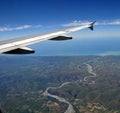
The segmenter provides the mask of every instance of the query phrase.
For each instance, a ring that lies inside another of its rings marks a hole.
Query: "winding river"
[[[62,84],[58,87],[48,87],[43,94],[45,95],[43,96],[48,96],[56,99],[60,102],[62,102],[68,104],[68,108],[67,109],[64,113],[75,113],[75,111],[73,105],[68,101],[64,98],[60,97],[56,95],[51,94],[49,93],[49,89],[58,89],[64,87],[64,86],[72,83],[73,82],[66,82]],[[90,64],[86,63],[83,63],[86,65],[88,73],[92,76],[87,76],[83,78],[85,79],[81,80],[78,81],[86,84],[93,84],[96,82],[94,80],[90,81],[88,81],[92,78],[96,77],[97,76],[95,72],[93,72],[93,68]],[[80,70],[80,67],[79,68]]]

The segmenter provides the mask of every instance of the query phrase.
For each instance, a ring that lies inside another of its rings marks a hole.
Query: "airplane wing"
[[[27,54],[34,53],[35,51],[27,47],[26,46],[36,43],[46,40],[58,40],[56,41],[64,40],[68,40],[73,38],[71,37],[64,36],[67,34],[75,31],[76,31],[87,28],[91,28],[89,29],[93,30],[93,26],[95,22],[93,22],[87,25],[79,26],[73,28],[69,28],[62,30],[54,32],[44,34],[32,36],[25,37],[14,39],[3,41],[0,42],[0,53],[11,54]]]

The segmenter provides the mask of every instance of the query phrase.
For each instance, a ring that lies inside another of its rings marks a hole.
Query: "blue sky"
[[[119,12],[120,8],[119,5],[120,1],[118,0],[76,0],[0,0],[0,9],[1,19],[1,23],[0,25],[11,24],[9,25],[26,24],[44,24],[42,25],[60,24],[60,23],[72,21],[77,19],[84,20],[100,20],[119,19]]]
[[[119,7],[120,1],[118,0],[0,0],[0,36],[1,40],[5,40],[5,39],[21,37],[22,36],[36,34],[46,32],[48,31],[52,31],[64,28],[71,27],[77,25],[81,25],[81,24],[93,21],[97,21],[94,32],[90,32],[88,29],[76,32],[77,33],[70,34],[75,37],[86,38],[97,38],[102,37],[106,38],[111,37],[120,37],[120,32],[119,34],[120,28],[120,15],[119,13],[120,9],[120,5]],[[40,47],[40,44],[37,45]]]
[[[109,22],[120,21],[120,14],[119,16],[120,6],[119,8],[120,1],[118,0],[70,0],[0,0],[0,32],[1,35],[7,34],[5,33],[11,34],[15,32],[19,35],[31,34],[49,31],[63,27],[62,25],[71,23],[75,21],[90,21],[105,22]],[[113,28],[114,30],[114,25]]]

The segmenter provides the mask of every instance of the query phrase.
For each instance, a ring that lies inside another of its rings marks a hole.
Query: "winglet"
[[[89,29],[93,31],[94,30],[93,27],[93,25],[97,22],[96,21],[92,22],[90,25],[89,23],[90,27],[87,28],[91,28]]]

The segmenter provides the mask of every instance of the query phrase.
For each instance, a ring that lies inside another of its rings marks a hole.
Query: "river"
[[[49,93],[49,89],[58,89],[64,87],[64,86],[72,83],[73,82],[66,82],[62,84],[58,87],[50,87],[46,88],[45,92],[44,93],[43,92],[44,96],[48,96],[54,98],[60,102],[62,102],[68,104],[68,108],[67,109],[64,113],[75,113],[75,111],[73,105],[68,101],[64,98],[60,97],[56,95],[51,94]],[[88,76],[84,77],[84,79],[83,80],[79,80],[79,82],[81,82],[87,84],[93,84],[96,82],[94,80],[90,81],[89,82],[90,78],[93,78],[97,76],[95,72],[93,72],[93,68],[90,64],[86,63],[83,63],[86,65],[88,73],[92,76]],[[76,81],[78,82],[78,80]],[[80,70],[80,67],[79,68]]]

